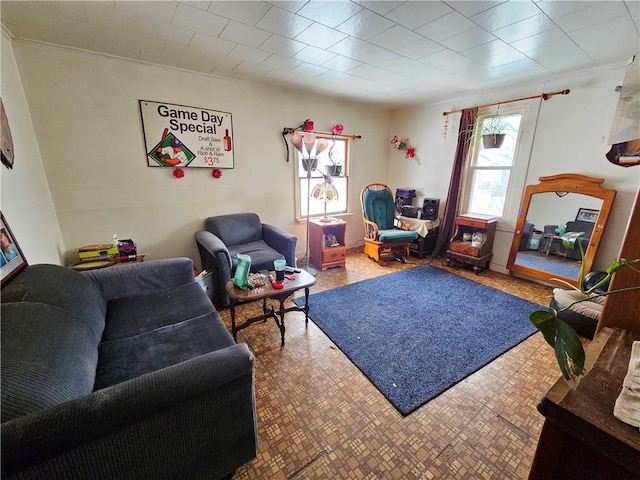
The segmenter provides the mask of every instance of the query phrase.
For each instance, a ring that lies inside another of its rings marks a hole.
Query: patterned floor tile
[[[559,376],[552,351],[539,334],[534,335],[406,417],[402,417],[386,399],[327,337],[311,321],[306,325],[303,313],[293,312],[286,315],[286,345],[280,348],[280,334],[273,320],[255,324],[238,333],[238,341],[247,343],[256,356],[256,400],[258,416],[259,450],[257,458],[237,470],[234,479],[421,479],[526,478],[531,465],[543,419],[536,409],[537,402]],[[312,293],[430,263],[434,266],[540,304],[548,305],[552,288],[488,271],[476,275],[468,270],[451,268],[436,260],[411,258],[406,265],[391,261],[383,268],[357,250],[349,250],[345,268],[336,268],[318,273]],[[241,315],[257,314],[261,307],[257,305],[244,305]],[[220,315],[230,328],[229,311],[223,310]]]

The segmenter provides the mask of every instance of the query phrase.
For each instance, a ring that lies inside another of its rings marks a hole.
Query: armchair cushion
[[[380,230],[390,230],[394,228],[395,208],[395,203],[393,198],[387,190],[368,190],[364,196],[364,209],[366,218],[375,223]]]
[[[414,231],[410,231],[394,229],[387,229],[383,230],[379,230],[378,240],[383,243],[390,242],[407,241],[411,241],[417,238],[418,234]]]

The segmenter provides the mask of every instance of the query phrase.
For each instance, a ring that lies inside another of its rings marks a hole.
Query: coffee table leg
[[[304,309],[305,315],[305,323],[308,324],[308,320],[309,318],[308,314],[309,310],[309,287],[305,288],[305,305]]]
[[[235,301],[232,299],[230,299],[230,313],[232,328],[232,333],[234,340],[237,344],[237,334],[235,318]]]
[[[281,347],[284,347],[285,343],[285,325],[284,320],[285,314],[284,299],[280,298],[279,300],[280,304],[279,311],[279,315],[280,319],[279,326],[281,334]]]

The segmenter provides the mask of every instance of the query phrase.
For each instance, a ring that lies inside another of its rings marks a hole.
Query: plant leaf
[[[555,347],[554,348],[557,361],[563,376],[567,381],[581,375],[584,371],[585,355],[583,346],[577,334],[573,328],[565,322],[555,317],[554,322],[554,327],[556,331]]]
[[[543,335],[545,339],[550,346],[555,348],[556,336],[556,328],[554,323],[557,313],[554,309],[551,308],[546,311],[541,310],[532,312],[529,318],[532,323]]]

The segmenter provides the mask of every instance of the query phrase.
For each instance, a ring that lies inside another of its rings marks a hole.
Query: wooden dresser
[[[448,265],[453,260],[473,266],[473,269],[476,275],[481,268],[487,268],[491,257],[497,221],[495,217],[484,216],[480,215],[463,215],[456,217],[455,222],[454,232],[449,242],[445,260]],[[473,242],[474,236],[482,238],[482,242]]]
[[[321,270],[339,266],[345,267],[346,251],[345,240],[346,222],[339,219],[332,219],[328,222],[323,222],[317,219],[311,219],[309,225],[309,262]]]

